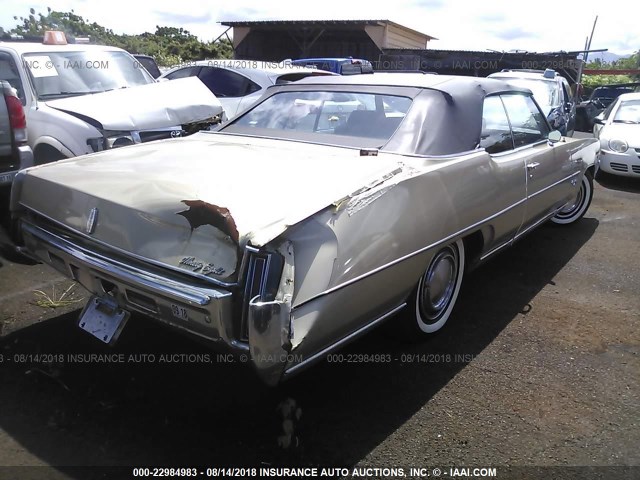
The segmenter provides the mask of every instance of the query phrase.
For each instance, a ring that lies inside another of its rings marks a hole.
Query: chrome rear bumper
[[[205,339],[217,347],[238,352],[248,352],[249,347],[247,343],[239,341],[234,327],[232,293],[222,289],[191,284],[159,275],[85,249],[50,231],[23,221],[21,231],[26,250],[33,256],[76,281],[94,295],[114,298],[122,309],[141,313]]]

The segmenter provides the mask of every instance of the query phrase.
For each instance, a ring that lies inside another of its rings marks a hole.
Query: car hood
[[[100,93],[83,95],[46,101],[48,106],[70,114],[88,122],[101,129],[120,131],[142,130],[167,127],[204,121],[222,113],[222,107],[219,101],[197,77],[188,77],[169,82],[165,81]]]
[[[361,156],[359,150],[355,149],[210,133],[200,133],[181,139],[154,142],[66,160],[30,169],[21,180],[20,204],[73,230],[81,236],[146,259],[175,267],[193,268],[209,264],[209,270],[223,269],[220,277],[227,278],[235,274],[244,248],[247,244],[262,246],[277,237],[289,227],[330,206],[382,183],[403,170],[396,155]]]
[[[600,137],[608,140],[611,139],[617,139],[624,140],[631,146],[636,147],[640,147],[640,124],[610,123],[603,127]]]

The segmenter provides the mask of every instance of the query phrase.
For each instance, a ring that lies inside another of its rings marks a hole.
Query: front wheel
[[[583,217],[590,205],[593,195],[593,175],[590,170],[589,170],[584,173],[578,193],[574,200],[557,212],[555,216],[550,219],[553,223],[562,225],[571,224]]]
[[[465,264],[464,246],[461,239],[442,248],[434,255],[416,287],[409,298],[407,306],[403,314],[404,329],[411,340],[418,336],[424,336],[437,332],[445,325],[451,314],[461,287]]]

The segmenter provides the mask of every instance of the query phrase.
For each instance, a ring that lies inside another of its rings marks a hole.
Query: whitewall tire
[[[455,242],[440,248],[432,258],[428,266],[410,297],[404,315],[405,327],[412,333],[421,336],[428,335],[441,330],[451,315],[459,293],[464,275],[465,261],[464,245],[461,239]]]
[[[590,205],[593,195],[593,176],[590,170],[584,173],[578,193],[575,199],[555,214],[556,215],[550,219],[554,224],[564,225],[571,224],[583,217]]]

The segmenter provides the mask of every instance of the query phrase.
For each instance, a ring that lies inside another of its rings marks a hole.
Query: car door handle
[[[534,170],[541,164],[538,162],[531,162],[533,163],[528,163],[526,166],[527,170],[532,171],[530,170]]]

